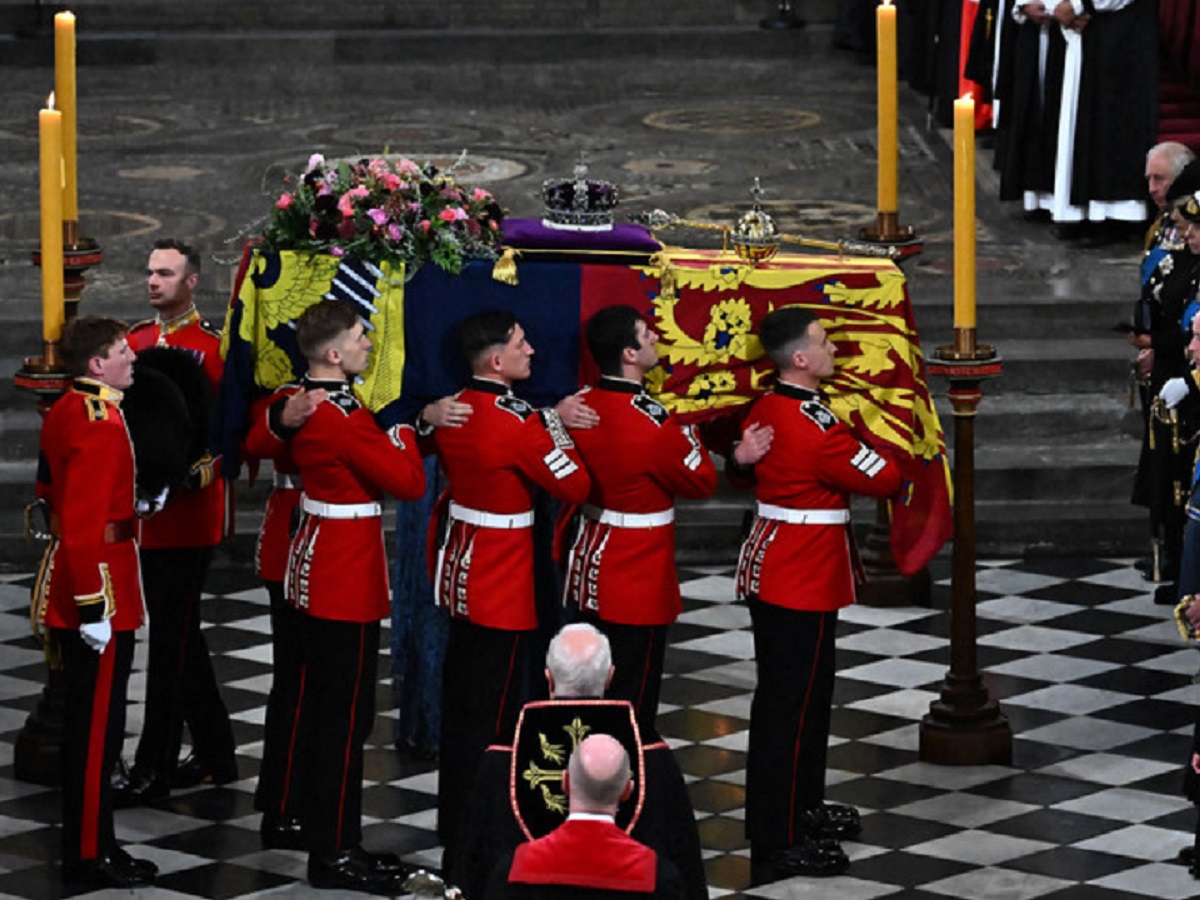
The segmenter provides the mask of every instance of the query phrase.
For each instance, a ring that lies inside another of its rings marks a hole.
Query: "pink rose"
[[[401,186],[402,182],[398,176],[390,172],[384,172],[379,175],[379,181],[387,191],[396,191]]]
[[[393,223],[388,225],[387,230],[387,234],[389,239],[394,242],[399,242],[403,236],[403,231],[397,224]]]
[[[359,186],[347,190],[341,197],[338,202],[338,208],[344,217],[351,217],[354,212],[354,203],[355,199],[369,197],[369,192],[367,188]]]
[[[279,209],[284,210],[292,206],[293,202],[293,196],[289,193],[282,193],[274,205]]]
[[[438,218],[447,222],[453,222],[457,220],[454,209],[448,208],[438,213]]]
[[[472,195],[472,200],[483,202],[489,202],[492,198],[491,194],[483,189],[475,188]]]
[[[419,221],[418,225],[424,232],[424,233],[428,234],[431,228],[431,222],[427,219]]]

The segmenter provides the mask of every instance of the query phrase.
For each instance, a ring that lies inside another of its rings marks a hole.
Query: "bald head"
[[[611,649],[607,638],[589,623],[575,623],[563,627],[550,642],[546,657],[546,674],[552,699],[602,698],[612,676]]]
[[[619,804],[632,788],[629,757],[621,743],[609,735],[597,734],[588,737],[579,744],[570,758],[567,783],[570,811],[614,814]]]

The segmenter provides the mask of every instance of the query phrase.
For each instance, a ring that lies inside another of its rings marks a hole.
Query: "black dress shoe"
[[[1179,598],[1177,594],[1177,585],[1173,582],[1167,582],[1155,588],[1153,601],[1155,605],[1176,606],[1178,602]]]
[[[365,857],[371,868],[380,873],[387,874],[396,874],[406,878],[412,872],[411,868],[405,865],[396,854],[388,852],[372,852],[358,846],[349,852],[353,854],[360,854]]]
[[[1133,565],[1136,570],[1147,580],[1153,580],[1154,563],[1152,557],[1143,557],[1135,561]]]
[[[1189,867],[1193,866],[1195,858],[1195,850],[1194,846],[1184,846],[1178,853],[1173,862]]]
[[[307,847],[302,821],[299,817],[269,814],[264,813],[260,825],[260,839],[264,849],[280,849],[303,850]]]
[[[109,854],[111,858],[117,861],[126,868],[140,872],[153,879],[159,872],[158,866],[152,861],[133,857],[123,848],[118,847]]]
[[[135,766],[129,772],[126,778],[114,785],[113,794],[113,806],[117,809],[135,807],[163,800],[169,796],[170,788],[167,779],[158,773],[139,769]]]
[[[806,839],[798,845],[780,850],[765,852],[751,852],[751,881],[754,886],[798,876],[815,877],[830,877],[842,874],[850,867],[848,857],[836,842],[822,840]]]
[[[308,879],[311,886],[323,889],[348,890],[374,894],[394,895],[404,893],[405,874],[398,872],[385,872],[374,868],[372,857],[358,846],[329,855],[313,853],[308,856]]]
[[[171,787],[175,789],[183,789],[205,784],[223,785],[238,779],[236,760],[230,759],[219,763],[198,757],[193,753],[178,765],[171,779]]]
[[[825,804],[821,807],[801,811],[798,818],[804,834],[810,838],[829,840],[847,840],[858,836],[861,832],[861,823],[858,811],[854,807],[837,804]]]
[[[156,875],[135,864],[140,862],[125,854],[125,859],[130,860],[128,866],[117,854],[110,854],[94,859],[64,863],[62,873],[64,882],[69,885],[92,889],[119,888],[125,889],[151,885]]]

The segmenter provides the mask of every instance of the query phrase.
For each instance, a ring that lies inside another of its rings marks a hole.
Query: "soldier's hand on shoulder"
[[[578,430],[594,428],[600,423],[600,416],[596,411],[587,405],[582,396],[578,394],[574,394],[566,396],[556,405],[555,410],[568,429]]]
[[[470,404],[459,401],[456,395],[449,395],[425,406],[420,413],[420,420],[435,428],[455,428],[462,427],[469,419],[473,412],[473,408]]]
[[[738,466],[747,468],[755,465],[762,460],[770,449],[773,439],[773,427],[756,422],[747,426],[743,431],[741,439],[734,447],[733,456],[734,461]]]
[[[310,418],[319,406],[328,396],[328,391],[319,388],[312,390],[302,389],[288,397],[281,412],[281,421],[284,426],[290,429],[298,429]]]

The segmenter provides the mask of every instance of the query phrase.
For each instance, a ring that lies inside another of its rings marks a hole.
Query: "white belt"
[[[277,489],[281,489],[302,490],[302,483],[299,475],[294,475],[277,472],[273,474],[273,487]]]
[[[582,513],[585,517],[601,524],[625,528],[642,529],[663,526],[674,522],[674,508],[651,513],[640,514],[634,513],[622,513],[588,504],[583,507]]]
[[[757,515],[762,518],[781,521],[791,524],[836,525],[849,523],[850,519],[850,509],[798,509],[785,507],[759,502],[757,506]]]
[[[499,529],[510,530],[528,528],[533,525],[534,515],[532,510],[520,513],[502,514],[491,513],[464,507],[451,501],[449,507],[449,515],[453,519],[477,526]]]
[[[301,507],[305,513],[331,519],[362,519],[382,516],[382,508],[380,503],[376,502],[338,504],[339,503],[326,503],[314,500],[303,494],[301,500]]]

